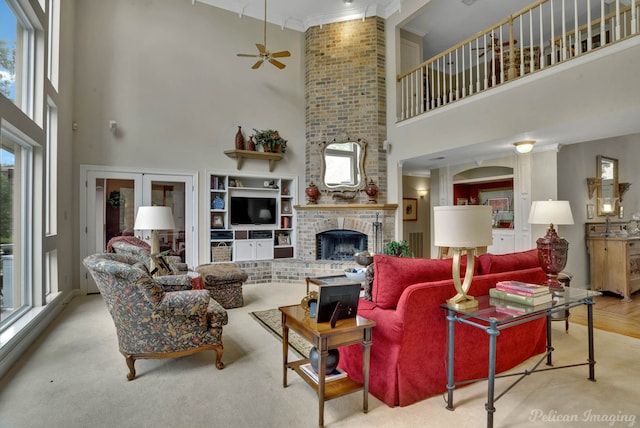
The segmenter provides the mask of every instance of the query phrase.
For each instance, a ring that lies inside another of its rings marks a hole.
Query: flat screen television
[[[276,217],[276,199],[267,197],[248,197],[232,196],[230,200],[230,221],[232,225],[275,225],[277,220]]]

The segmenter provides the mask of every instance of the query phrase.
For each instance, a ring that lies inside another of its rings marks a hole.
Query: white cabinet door
[[[272,239],[264,239],[262,240],[236,240],[234,243],[234,261],[263,260],[274,259],[274,245]]]
[[[240,261],[255,260],[255,245],[253,240],[236,240],[234,243],[234,261]]]
[[[274,259],[274,245],[273,240],[269,239],[264,240],[255,240],[255,246],[256,254],[255,259],[257,260]]]
[[[515,252],[515,236],[512,230],[504,230],[494,229],[492,233],[493,235],[493,244],[487,248],[487,252],[494,254],[505,254]]]

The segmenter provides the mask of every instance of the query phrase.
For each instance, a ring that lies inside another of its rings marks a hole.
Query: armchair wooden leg
[[[126,362],[129,369],[129,373],[127,375],[127,380],[131,381],[132,380],[134,379],[136,374],[134,365],[135,363],[135,358],[130,355],[125,355]]]
[[[222,344],[215,346],[216,358],[216,367],[219,369],[223,369],[225,366],[221,359],[222,359],[223,350],[223,346]]]

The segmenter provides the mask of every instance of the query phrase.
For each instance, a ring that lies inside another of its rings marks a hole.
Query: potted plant
[[[413,258],[414,256],[413,252],[410,250],[409,245],[405,240],[400,241],[391,241],[386,244],[384,248],[384,254],[394,256],[400,257]]]
[[[266,152],[277,152],[286,153],[287,141],[280,136],[278,131],[272,130],[262,130],[260,131],[254,128],[255,133],[253,136],[256,146],[263,146],[263,150]]]

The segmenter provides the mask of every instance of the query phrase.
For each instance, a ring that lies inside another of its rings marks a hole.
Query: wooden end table
[[[287,387],[287,369],[292,369],[299,375],[316,391],[319,401],[319,426],[324,427],[324,402],[331,399],[357,391],[363,390],[363,412],[368,413],[368,393],[370,350],[372,339],[372,329],[377,323],[360,317],[338,320],[334,329],[329,322],[317,323],[315,318],[309,318],[309,314],[299,305],[279,307],[282,316],[283,376],[283,387]],[[318,373],[325,373],[328,350],[348,345],[360,343],[363,348],[363,385],[347,377],[325,382],[325,376],[319,375],[317,383],[302,370],[301,366],[309,362],[308,358],[292,362],[288,362],[288,340],[289,328],[295,331],[315,346],[318,351]]]

